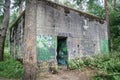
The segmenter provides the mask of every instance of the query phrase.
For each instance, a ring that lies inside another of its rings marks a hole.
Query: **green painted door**
[[[67,41],[66,43],[67,38],[65,37],[58,37],[57,51],[57,61],[59,65],[66,65],[67,63],[68,56],[67,51],[67,43],[66,45]]]

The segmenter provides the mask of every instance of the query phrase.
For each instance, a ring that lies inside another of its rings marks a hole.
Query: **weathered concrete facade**
[[[108,43],[107,26],[105,21],[99,18],[89,14],[72,9],[69,8],[52,2],[40,0],[38,0],[37,7],[37,13],[36,21],[37,19],[37,24],[36,29],[37,27],[36,34],[36,47],[38,58],[38,62],[54,61],[56,63],[58,59],[57,58],[56,56],[59,54],[58,49],[59,41],[64,39],[65,42],[66,40],[66,49],[65,47],[67,54],[67,60],[75,58],[82,57],[88,55],[93,55],[96,53],[104,53],[108,52]],[[21,54],[23,52],[18,52],[20,48],[20,51],[23,51],[20,45],[24,43],[23,41],[24,25],[24,17],[20,17],[15,26],[15,23],[11,29],[10,28],[11,36],[10,42],[11,44],[11,54],[15,55],[17,53],[15,52],[20,53],[17,56]],[[15,46],[19,45],[19,49]],[[43,63],[44,66],[44,64],[50,66],[46,63]],[[20,33],[19,35],[17,34]],[[18,37],[19,39],[16,38]]]
[[[11,27],[10,30],[10,52],[13,57],[16,58],[22,59],[23,55],[24,46],[23,42],[24,44],[24,28],[25,20],[25,16],[24,12],[23,12]]]

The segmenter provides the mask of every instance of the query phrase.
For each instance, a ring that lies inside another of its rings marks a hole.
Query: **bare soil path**
[[[87,69],[77,70],[73,70],[61,69],[63,70],[59,70],[58,72],[59,73],[53,74],[49,72],[42,72],[37,75],[37,80],[91,80],[92,76],[96,73],[96,70]],[[1,78],[0,76],[0,80],[22,80],[20,79],[11,79]]]
[[[36,80],[90,80],[93,75],[95,72],[95,70],[85,69],[81,71],[79,70],[59,70],[57,74],[53,74],[48,72],[44,72],[40,73],[38,79]]]

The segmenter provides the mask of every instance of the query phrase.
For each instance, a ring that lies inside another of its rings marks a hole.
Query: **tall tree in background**
[[[79,7],[80,10],[83,10],[83,7],[82,2],[85,0],[74,0]]]
[[[4,1],[2,0],[0,0],[0,26],[1,28],[1,24],[3,19],[3,9]]]
[[[112,51],[120,51],[120,1],[118,0],[114,0],[113,4],[112,2],[111,4],[112,8],[110,12],[109,11],[110,15],[110,29],[111,35],[110,33],[111,39],[111,47]],[[115,1],[116,1],[116,2],[115,3]]]
[[[111,46],[110,48],[111,45],[110,42],[110,28],[109,21],[110,23],[109,18],[109,11],[108,4],[108,0],[104,0],[105,15],[107,17],[105,18],[107,23],[107,27],[108,39],[108,45],[110,50],[111,50]]]
[[[4,58],[3,57],[4,51],[4,47],[6,35],[7,30],[9,23],[10,9],[10,2],[11,4],[10,0],[5,0],[4,11],[3,16],[4,14],[3,18],[2,25],[0,28],[0,60],[1,62]]]
[[[37,64],[36,49],[36,45],[35,47],[36,43],[36,13],[37,7],[36,9],[37,4],[37,0],[26,0],[26,5],[25,16],[26,14],[25,19],[25,33],[24,37],[25,41],[24,40],[25,44],[24,51],[23,66],[23,71],[24,69],[23,74],[23,80],[36,80],[36,68]]]
[[[17,8],[18,13],[21,14],[22,13],[24,8],[23,4],[25,0],[14,0],[13,7],[13,8]]]
[[[116,0],[114,0],[114,10],[116,10]]]

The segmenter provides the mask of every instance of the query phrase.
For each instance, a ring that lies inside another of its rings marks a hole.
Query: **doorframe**
[[[68,53],[68,44],[67,46],[68,37],[64,36],[57,36],[57,40],[56,53],[57,53],[56,56],[57,63],[59,66],[58,61],[58,57],[57,59],[58,51],[58,40],[63,39],[67,40],[66,41],[67,53],[67,61],[66,65],[62,65],[65,66],[69,65],[68,64],[68,56],[69,58]]]

